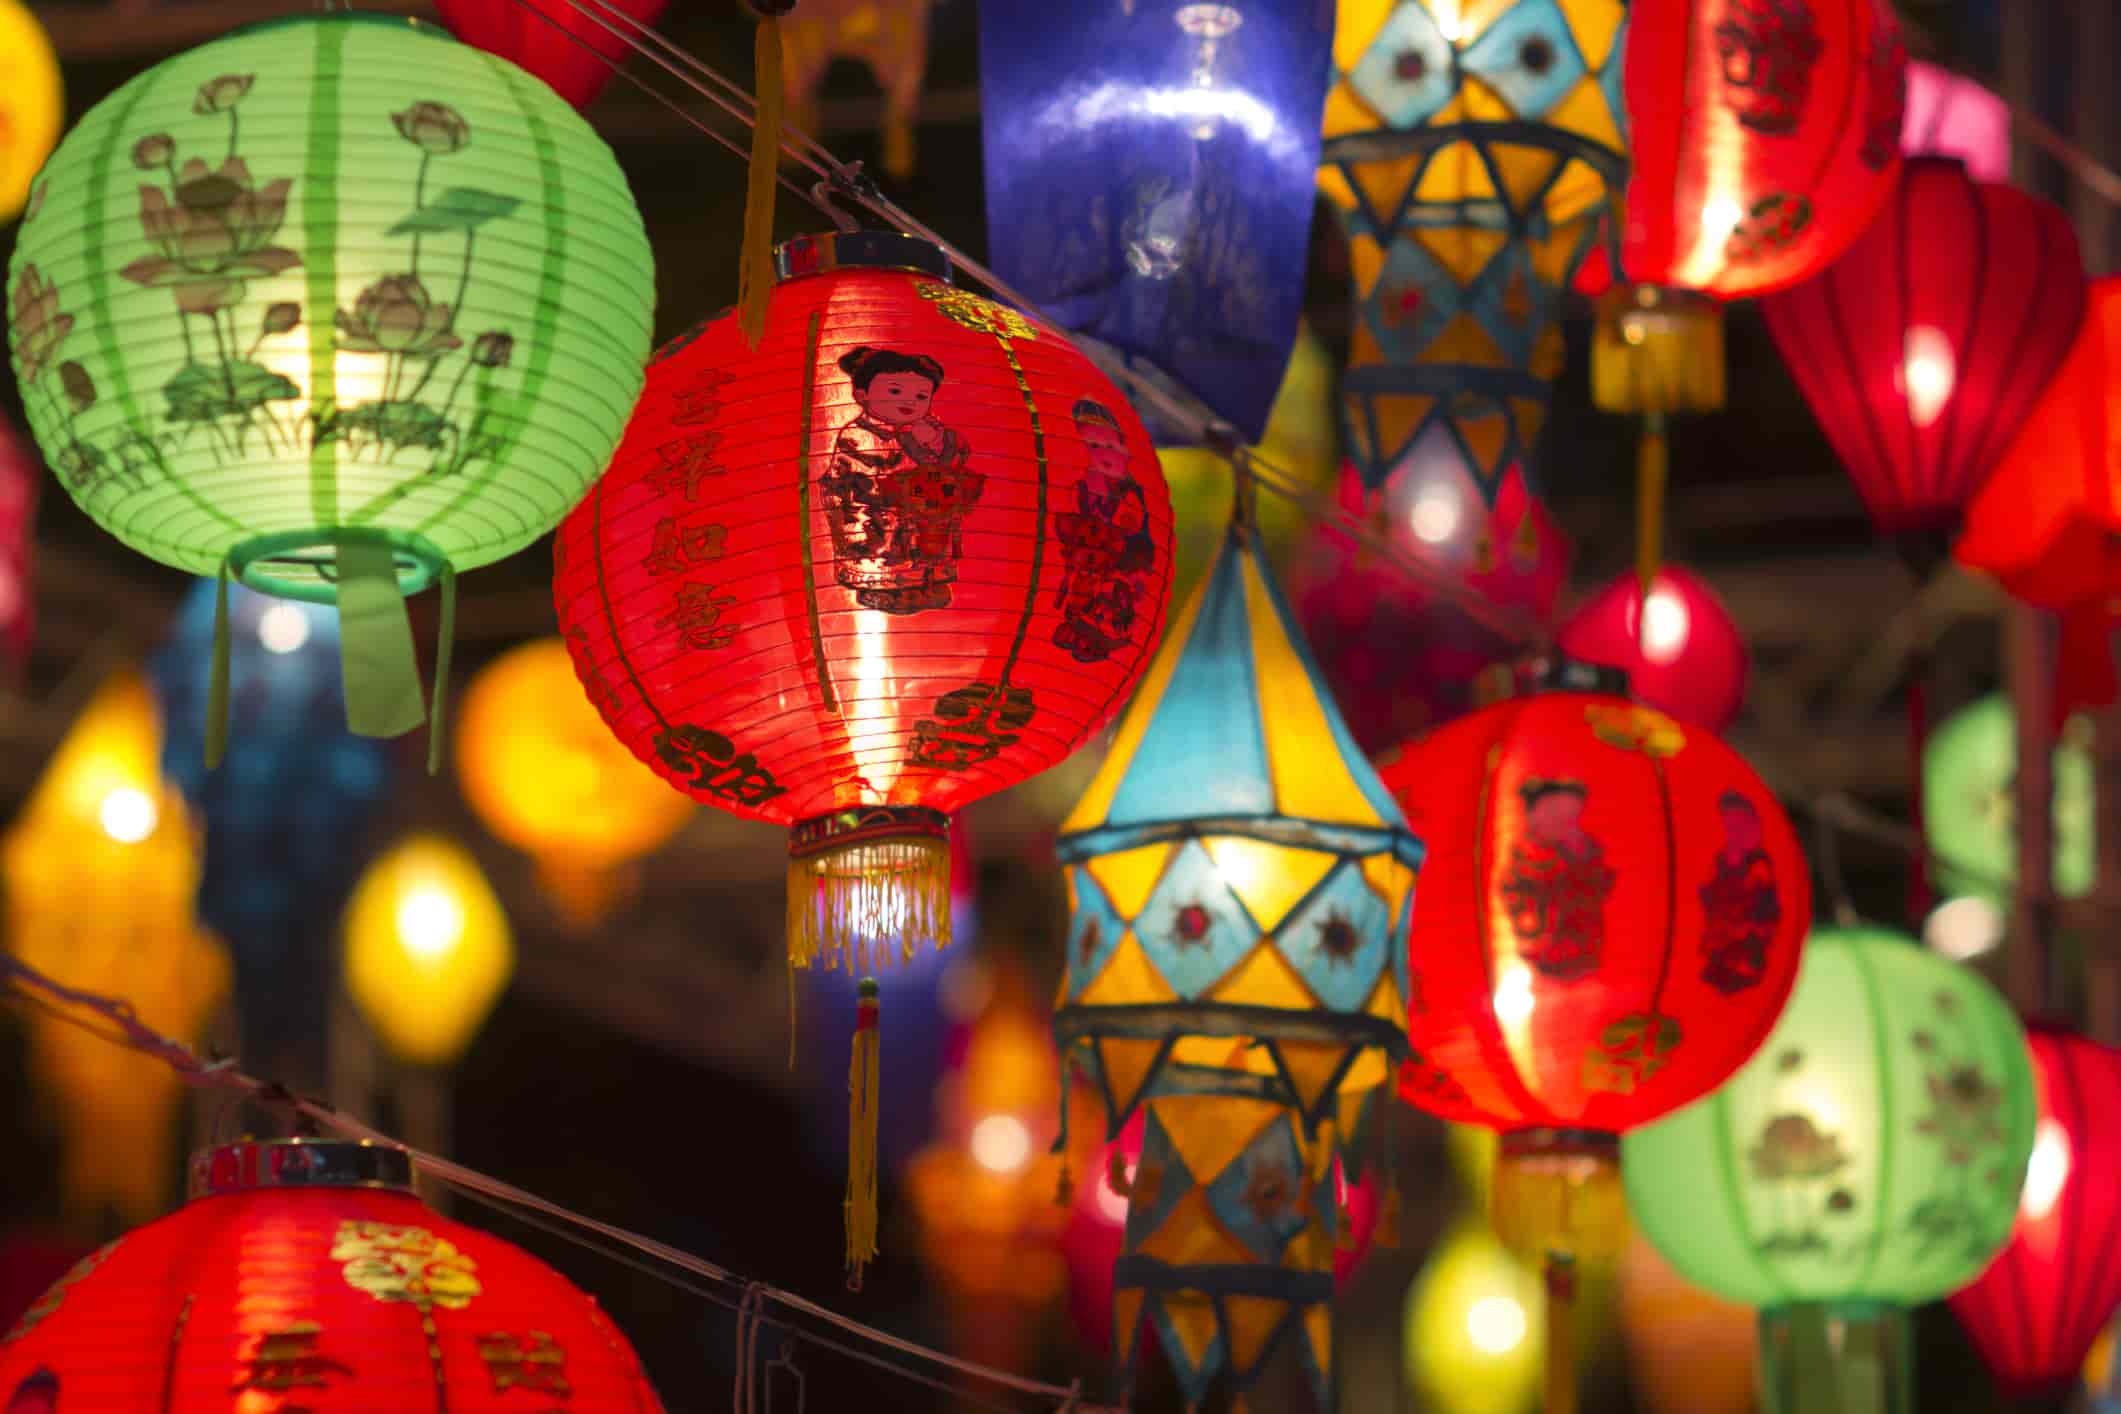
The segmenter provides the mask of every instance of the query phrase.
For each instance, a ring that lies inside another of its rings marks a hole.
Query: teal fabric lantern
[[[1649,1240],[1683,1277],[1728,1299],[1762,1308],[1764,1414],[1863,1414],[1911,1408],[1904,1309],[1946,1296],[1979,1275],[2010,1236],[2034,1139],[2034,1083],[2023,1030],[2003,1000],[1977,974],[1882,930],[1828,929],[1810,937],[1789,1005],[1759,1053],[1722,1088],[1686,1109],[1623,1137],[1623,1173],[1631,1210]]]
[[[512,555],[557,523],[606,464],[641,386],[654,302],[650,249],[625,180],[607,146],[550,88],[508,63],[408,19],[337,12],[256,24],[156,66],[95,107],[63,142],[35,185],[8,276],[9,348],[35,435],[68,491],[94,520],[141,553],[185,570],[340,609],[349,726],[364,735],[399,735],[425,718],[403,596],[440,582],[446,652],[454,574]],[[225,611],[213,681],[225,709]]]

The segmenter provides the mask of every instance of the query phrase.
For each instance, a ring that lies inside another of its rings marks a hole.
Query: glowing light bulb
[[[1487,1355],[1502,1355],[1518,1348],[1528,1331],[1528,1317],[1523,1307],[1515,1298],[1497,1295],[1485,1297],[1472,1303],[1466,1313],[1466,1335],[1476,1349]]]
[[[1423,493],[1417,498],[1410,514],[1410,522],[1415,535],[1426,544],[1440,545],[1448,542],[1457,534],[1461,514],[1456,499],[1447,492],[1432,490]]]
[[[1903,362],[1895,379],[1908,404],[1910,416],[1917,427],[1929,428],[1941,415],[1955,391],[1956,367],[1953,346],[1945,333],[1931,326],[1917,325],[1906,330]]]
[[[1463,37],[1464,27],[1456,0],[1444,0],[1437,5],[1435,17],[1439,32],[1448,41],[1456,43]]]
[[[271,653],[284,655],[298,650],[308,641],[311,629],[307,615],[296,605],[289,603],[276,603],[265,609],[258,622],[257,633],[260,644]]]
[[[1494,1010],[1497,1018],[1503,1025],[1512,1027],[1521,1026],[1532,1014],[1534,1007],[1530,973],[1526,968],[1518,967],[1508,971],[1496,988],[1493,997]]]
[[[1648,594],[1641,605],[1640,647],[1645,658],[1652,663],[1667,664],[1677,659],[1684,650],[1690,633],[1689,613],[1683,600],[1669,589],[1657,586]]]
[[[1030,1160],[1033,1146],[1030,1131],[1021,1119],[1009,1114],[992,1114],[979,1120],[970,1134],[969,1150],[976,1163],[993,1173],[1010,1174],[1020,1171]]]
[[[1702,223],[1704,234],[1714,241],[1720,241],[1731,233],[1743,221],[1743,209],[1735,199],[1727,196],[1719,196],[1706,203],[1702,211]]]
[[[2021,1214],[2029,1220],[2043,1219],[2052,1211],[2068,1178],[2071,1165],[2071,1148],[2067,1132],[2058,1121],[2049,1116],[2039,1121],[2021,1193]]]
[[[1096,1178],[1095,1199],[1097,1211],[1101,1218],[1116,1226],[1124,1224],[1129,1213],[1129,1199],[1111,1186],[1108,1172],[1100,1171]],[[1123,1161],[1123,1169],[1126,1180],[1131,1184],[1137,1164]]]
[[[408,953],[422,960],[436,960],[450,952],[461,940],[465,922],[461,907],[449,893],[436,886],[426,885],[410,890],[399,902],[395,915],[398,935]]]
[[[108,837],[119,843],[130,844],[142,842],[155,832],[158,822],[158,809],[153,797],[136,787],[117,787],[106,793],[100,804],[98,816],[100,826]]]
[[[1942,955],[1956,961],[1965,961],[1991,951],[2002,941],[2005,930],[2005,917],[1991,901],[1982,898],[1967,896],[1948,900],[1933,911],[1925,922],[1923,933],[1926,944]]]

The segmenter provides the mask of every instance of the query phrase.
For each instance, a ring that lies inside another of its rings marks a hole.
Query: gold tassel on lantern
[[[745,0],[756,17],[754,88],[756,103],[748,171],[745,214],[740,259],[739,315],[746,344],[756,347],[765,329],[768,298],[774,283],[772,244],[774,212],[774,186],[777,178],[784,109],[783,54],[779,17],[792,9],[793,0]]]
[[[865,1265],[876,1257],[878,1217],[879,987],[873,978],[863,978],[859,984],[859,1001],[850,1068],[850,1146],[845,1218],[848,1287],[859,1290]]]
[[[1583,1131],[1533,1130],[1503,1135],[1491,1182],[1492,1217],[1498,1237],[1520,1259],[1542,1267],[1548,1294],[1546,1395],[1545,1414],[1576,1414],[1577,1382],[1573,1332],[1576,1286],[1587,1268],[1602,1274],[1616,1267],[1630,1230],[1619,1166],[1617,1136]]]

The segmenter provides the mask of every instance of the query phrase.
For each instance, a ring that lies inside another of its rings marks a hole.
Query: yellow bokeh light
[[[499,900],[475,860],[461,846],[435,835],[415,835],[400,843],[372,864],[354,891],[346,912],[344,972],[349,995],[379,1039],[397,1058],[414,1064],[445,1065],[457,1060],[477,1032],[513,973],[514,951],[509,925]]]
[[[62,132],[64,110],[61,72],[48,38],[31,11],[18,0],[0,0],[0,222],[10,221],[24,209],[33,179],[49,156]]]

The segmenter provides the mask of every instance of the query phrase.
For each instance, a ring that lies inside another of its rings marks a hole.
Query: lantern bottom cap
[[[283,598],[328,605],[337,603],[336,565],[339,547],[346,544],[383,545],[392,551],[400,596],[411,597],[437,581],[449,566],[448,557],[434,544],[416,533],[369,527],[323,527],[255,536],[230,548],[227,558],[230,574],[250,589]]]
[[[828,969],[843,966],[862,973],[889,963],[893,953],[908,963],[923,946],[946,947],[951,939],[949,817],[926,807],[878,806],[850,809],[802,821],[791,830],[788,887],[787,942],[791,967]]]
[[[1724,406],[1726,398],[1724,319],[1719,301],[1695,290],[1645,283],[1616,286],[1599,299],[1591,355],[1591,381],[1594,405],[1607,412],[1652,415],[1716,411]]]

